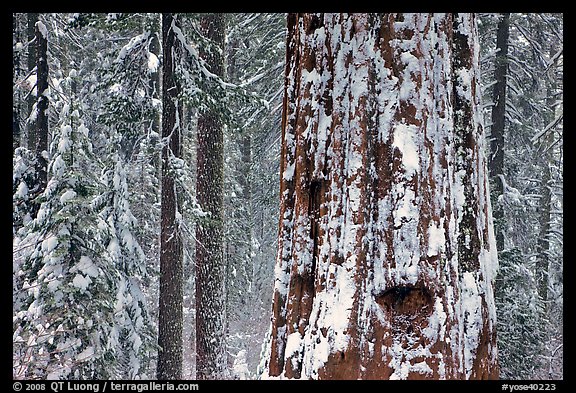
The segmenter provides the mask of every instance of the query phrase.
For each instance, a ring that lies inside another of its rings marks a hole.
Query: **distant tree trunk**
[[[159,60],[161,51],[160,42],[162,33],[161,26],[161,18],[155,17],[151,25],[151,34],[152,36],[149,49],[151,53],[155,55]],[[161,86],[161,67],[159,64],[156,71],[150,74],[149,87],[151,91],[152,99],[160,100]],[[161,113],[159,110],[155,109],[151,126],[151,130],[156,133],[151,140],[155,145],[158,141],[156,134],[160,135],[161,131]],[[160,157],[155,153],[150,160],[150,165],[152,165],[156,172],[159,178],[161,175],[161,162]]]
[[[542,175],[540,185],[539,216],[540,227],[537,245],[537,261],[536,272],[539,297],[540,296],[547,308],[549,278],[550,274],[550,253],[550,224],[552,205],[552,179],[550,166],[553,160],[553,154],[551,146],[553,142],[553,132],[551,129],[543,138],[541,152],[541,167]],[[555,94],[556,90],[555,71],[555,66],[550,66],[551,74],[548,78],[546,92],[546,108],[550,108],[548,114],[544,117],[546,125],[550,123],[555,119]],[[550,52],[550,59],[555,53],[555,48],[551,45]]]
[[[510,13],[505,13],[500,16],[500,20],[498,24],[494,75],[495,81],[493,92],[493,100],[491,134],[489,167],[491,183],[494,188],[492,191],[493,199],[495,202],[493,214],[495,225],[495,233],[498,252],[504,250],[504,215],[502,203],[497,200],[504,193],[503,181],[500,177],[504,177],[504,141],[506,118],[506,99],[508,64],[508,49],[509,27]]]
[[[273,299],[273,316],[263,378],[374,379],[475,379],[498,378],[493,287],[497,258],[489,196],[483,132],[480,122],[476,25],[473,15],[331,14],[291,14],[288,18],[287,57],[282,132],[279,243]]]
[[[38,195],[43,192],[47,184],[47,174],[48,134],[48,99],[47,95],[48,91],[48,75],[47,31],[45,25],[39,21],[36,24],[36,43],[37,90],[36,113],[36,127],[34,146],[35,144],[36,160],[37,188],[34,193]]]
[[[14,96],[13,101],[13,153],[20,145],[21,132],[20,127],[21,97],[19,93],[17,93],[20,89],[16,89],[16,83],[18,83],[21,76],[21,53],[20,49],[14,48],[13,55],[13,92]],[[15,45],[21,42],[21,31],[19,14],[13,13],[13,17],[12,21],[13,25],[13,32],[14,40],[13,44]]]
[[[38,13],[28,13],[27,28],[28,52],[27,59],[28,73],[31,73],[35,68],[37,64],[36,51],[36,45],[34,42],[36,35],[36,23],[38,20]],[[36,135],[34,122],[28,121],[26,122],[27,136],[26,134],[28,150],[35,151]],[[36,102],[36,97],[30,92],[27,98],[27,106],[28,120],[32,113],[34,105]],[[33,86],[31,86],[31,90],[33,90]]]
[[[154,55],[158,58],[160,57],[160,40],[159,36],[161,33],[160,26],[160,22],[159,18],[155,17],[152,23],[151,30],[151,38],[149,50]],[[160,66],[155,71],[150,74],[149,84],[153,99],[160,99]],[[155,132],[160,133],[160,129],[161,125],[159,112],[155,112],[152,124],[152,130]]]
[[[178,23],[174,14],[162,14],[163,65],[162,94],[163,107],[162,118],[162,136],[163,140],[162,157],[161,223],[160,274],[159,315],[158,343],[160,347],[158,357],[157,378],[161,380],[182,379],[182,366],[183,350],[182,346],[183,312],[183,250],[178,216],[178,202],[175,181],[170,162],[172,158],[179,158],[181,154],[181,141],[180,116],[177,98],[180,89],[175,76],[175,57],[178,53],[178,46],[175,42],[175,37],[173,25]]]
[[[198,379],[218,379],[226,377],[225,324],[225,301],[223,247],[223,135],[221,115],[215,110],[207,110],[199,115],[197,127],[197,200],[203,210],[210,214],[198,225],[196,231],[196,340],[197,358],[196,363]],[[224,75],[224,61],[223,56],[225,29],[224,14],[206,14],[201,21],[201,31],[220,51],[201,52],[201,56],[206,60],[209,71],[219,76]]]

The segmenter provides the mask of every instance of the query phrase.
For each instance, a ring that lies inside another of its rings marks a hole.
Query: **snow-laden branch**
[[[553,65],[556,63],[559,58],[559,57],[563,55],[563,47],[556,52],[549,61],[546,67],[546,71]]]
[[[560,123],[563,119],[563,114],[560,114],[542,130],[535,135],[530,141],[534,143],[544,135],[551,129],[553,128]]]
[[[205,65],[205,61],[201,58],[197,50],[192,45],[188,44],[181,29],[175,24],[175,19],[172,19],[171,29],[172,28],[177,39],[183,47],[193,59],[195,59],[200,70],[206,77],[214,81],[219,84],[223,88],[237,88],[238,86],[234,84],[227,82],[223,80],[217,75],[211,72],[207,69]]]

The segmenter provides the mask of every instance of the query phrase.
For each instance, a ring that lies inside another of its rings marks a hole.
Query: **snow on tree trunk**
[[[183,252],[181,234],[178,221],[178,204],[175,184],[174,173],[171,169],[171,163],[181,156],[180,118],[176,100],[180,89],[174,74],[175,55],[178,51],[178,47],[175,43],[174,27],[177,23],[175,16],[171,14],[162,14],[163,68],[162,99],[163,103],[162,126],[162,136],[163,140],[162,157],[161,223],[160,278],[158,337],[158,343],[160,347],[158,355],[157,378],[161,380],[182,378],[182,361],[183,357],[182,346],[183,311]]]
[[[219,114],[212,109],[207,109],[198,117],[197,150],[197,200],[203,211],[210,214],[198,224],[196,231],[196,349],[197,353],[196,366],[196,375],[198,379],[220,379],[226,377],[226,356],[224,336],[225,316],[223,241],[223,167],[224,163],[223,150],[223,125]],[[209,71],[221,77],[224,72],[224,63],[223,56],[225,29],[223,14],[206,14],[201,21],[201,29],[204,36],[213,42],[216,47],[210,52],[201,51],[201,56],[206,60]]]
[[[484,138],[479,110],[478,51],[475,22],[473,15],[319,14],[291,14],[288,19],[288,31],[281,167],[279,245],[275,276],[271,333],[266,351],[262,378],[374,379],[481,379],[498,377],[493,282],[498,263],[488,190]]]

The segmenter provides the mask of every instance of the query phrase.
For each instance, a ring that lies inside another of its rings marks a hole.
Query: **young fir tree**
[[[117,359],[115,369],[111,372],[115,379],[146,379],[150,377],[149,364],[156,353],[154,327],[150,319],[146,299],[142,291],[142,281],[148,277],[144,253],[134,235],[137,222],[131,211],[129,202],[126,175],[119,152],[111,151],[101,179],[103,192],[93,202],[94,209],[98,211],[98,240],[106,249],[106,257],[118,272],[114,305],[114,317],[109,344]],[[120,140],[113,135],[110,140]],[[116,147],[119,143],[110,145]]]
[[[19,309],[15,310],[14,327],[14,375],[26,378],[102,379],[110,377],[114,358],[110,348],[110,335],[113,324],[113,308],[117,278],[116,271],[109,260],[103,256],[104,251],[101,244],[96,241],[96,216],[91,203],[97,189],[97,181],[92,174],[97,173],[87,128],[82,120],[78,110],[65,107],[61,114],[61,125],[57,128],[51,147],[52,158],[48,168],[50,179],[40,199],[41,203],[36,217],[29,225],[29,231],[23,243],[31,246],[23,264],[17,274],[21,276],[22,284],[20,290],[21,302]]]
[[[291,14],[288,18],[288,38],[282,138],[280,231],[274,290],[271,332],[264,363],[263,378],[373,379],[476,379],[497,378],[496,320],[493,290],[497,258],[489,198],[484,136],[479,113],[479,53],[474,15],[464,14],[343,14]]]
[[[26,224],[32,220],[33,204],[33,197],[29,191],[29,187],[33,185],[36,178],[35,175],[34,166],[36,155],[24,146],[15,148],[13,158],[13,236],[16,245],[20,240],[17,236],[20,231]]]

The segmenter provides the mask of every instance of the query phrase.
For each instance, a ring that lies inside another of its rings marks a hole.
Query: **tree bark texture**
[[[196,368],[196,378],[201,379],[218,379],[225,378],[226,367],[225,324],[225,287],[223,236],[223,149],[224,145],[222,120],[216,110],[207,110],[199,115],[197,126],[197,200],[203,210],[210,214],[198,224],[196,231],[196,349],[197,353]],[[205,14],[201,21],[201,31],[219,50],[201,51],[200,56],[204,58],[210,72],[219,76],[224,75],[224,61],[223,57],[225,30],[224,14]]]
[[[263,378],[364,379],[476,379],[497,378],[496,323],[493,289],[497,258],[489,196],[483,131],[479,109],[478,48],[474,16],[466,14],[335,14],[289,14],[282,132],[283,138],[281,162],[279,244],[275,273],[271,331],[265,358]]]
[[[177,104],[177,97],[180,89],[175,76],[175,59],[179,51],[179,47],[175,42],[175,36],[173,28],[178,22],[173,14],[162,14],[163,65],[162,84],[162,99],[163,103],[162,122],[162,137],[163,141],[162,156],[161,218],[160,278],[158,343],[160,347],[158,355],[157,378],[161,380],[182,379],[182,373],[183,283],[183,253],[181,233],[178,220],[178,202],[174,174],[170,169],[170,159],[181,157],[181,146],[180,109]]]
[[[493,92],[493,101],[494,105],[492,109],[491,118],[492,122],[490,136],[490,150],[489,169],[493,187],[492,192],[495,202],[493,214],[495,224],[495,233],[498,251],[504,250],[504,215],[503,206],[498,202],[500,196],[504,193],[503,180],[499,177],[504,176],[504,140],[506,120],[506,100],[507,84],[508,62],[508,46],[510,14],[506,13],[501,15],[497,30],[497,35],[494,78],[495,82]]]

